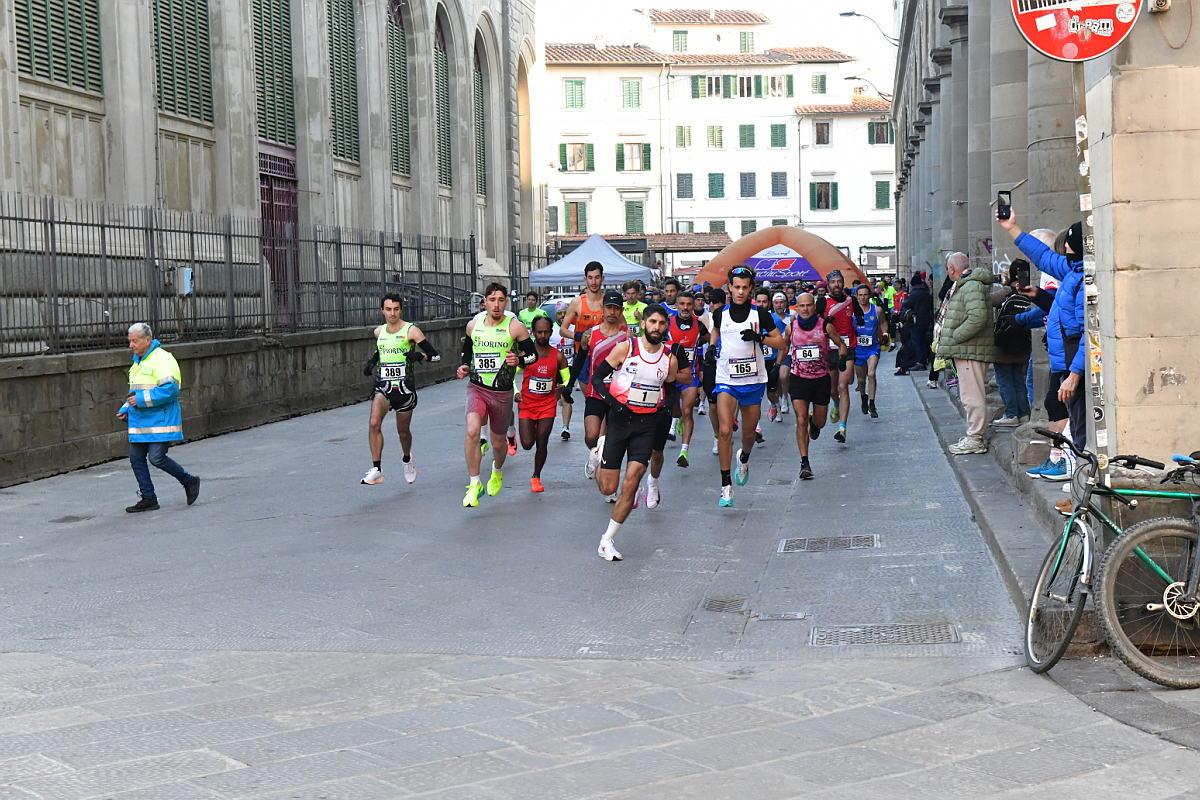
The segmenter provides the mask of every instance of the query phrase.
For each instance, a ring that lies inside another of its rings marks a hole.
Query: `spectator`
[[[1031,301],[1017,291],[1022,287],[1007,278],[1014,273],[1019,265],[1024,265],[1028,274],[1028,262],[1023,259],[1018,259],[1012,263],[1011,271],[1003,279],[1005,286],[996,288],[993,292],[993,305],[997,306],[994,336],[998,352],[994,366],[997,385],[1004,404],[1004,415],[991,423],[998,427],[1014,427],[1028,420],[1031,412],[1029,399],[1026,389],[1026,374],[1029,368],[1032,343],[1029,329],[1016,321],[1016,317],[1031,307]]]
[[[996,362],[997,352],[993,336],[992,312],[989,297],[994,278],[990,271],[971,268],[968,257],[959,251],[947,257],[947,273],[954,283],[948,293],[937,339],[936,353],[939,358],[953,360],[958,379],[960,397],[967,419],[965,436],[947,449],[952,455],[987,453],[986,428],[987,424],[986,381],[988,364]]]
[[[897,368],[895,375],[907,375],[910,369],[925,370],[931,341],[934,313],[932,295],[921,274],[917,273],[913,276],[910,289],[899,311],[899,316],[904,332],[903,346],[897,358]]]
[[[936,341],[936,324],[942,315],[954,282],[947,273],[938,293],[939,306],[935,319],[935,331],[930,337],[931,348],[929,364],[928,388],[937,388],[941,370],[934,362],[932,355],[932,346]],[[956,385],[957,377],[952,377],[947,380],[948,387]]]

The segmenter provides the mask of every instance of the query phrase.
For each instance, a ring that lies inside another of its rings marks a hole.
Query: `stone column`
[[[106,137],[108,149],[108,162],[106,166],[106,199],[113,203],[148,206],[157,204],[157,151],[158,111],[155,82],[154,39],[150,0],[111,0],[100,16],[102,42],[102,77],[104,85]]]
[[[330,91],[326,3],[291,0],[293,59],[296,114],[296,167],[297,171],[299,219],[301,225],[332,225],[335,219],[335,205],[332,144],[330,138],[331,124]]]
[[[949,39],[951,51],[951,77],[953,104],[948,110],[951,136],[951,159],[949,173],[950,188],[948,208],[950,215],[951,239],[949,249],[968,253],[967,224],[968,90],[969,73],[967,5],[945,5],[940,12],[941,23],[949,28],[950,34]]]
[[[1079,219],[1077,158],[1075,150],[1073,81],[1071,65],[1049,59],[1032,48],[1028,48],[1028,207],[1022,210],[1023,229],[1046,228],[1061,230]]]
[[[216,207],[220,212],[242,217],[254,217],[260,214],[257,158],[256,81],[254,59],[253,31],[249,3],[215,3],[209,5],[214,99],[214,139],[213,154]]]
[[[393,227],[391,216],[391,162],[390,117],[388,101],[389,74],[387,60],[387,29],[389,0],[366,0],[361,6],[361,32],[358,43],[359,88],[360,168],[358,216],[354,224],[368,230],[386,230]]]
[[[969,26],[970,42],[968,60],[968,87],[967,116],[968,120],[967,169],[967,224],[968,252],[974,265],[991,267],[990,241],[993,214],[989,205],[992,198],[991,192],[990,49],[990,25],[989,2],[977,2],[970,7]]]
[[[931,51],[931,59],[939,71],[937,76],[941,83],[940,102],[936,108],[939,150],[939,168],[937,174],[934,212],[938,220],[938,229],[935,233],[935,245],[938,252],[937,262],[943,261],[946,254],[952,251],[953,229],[953,168],[955,152],[953,130],[956,101],[951,64],[951,49],[947,46],[940,46]]]
[[[0,132],[0,192],[12,193],[20,189],[20,115],[19,82],[17,68],[13,0],[0,0],[0,118],[3,122]]]
[[[988,202],[994,202],[998,190],[1012,190],[1014,206],[1019,220],[1028,207],[1025,183],[1027,176],[1027,44],[1016,28],[1009,0],[990,0],[990,99],[991,189]],[[992,216],[993,264],[1003,266],[1019,255],[1009,235],[995,224],[994,207],[989,207]]]

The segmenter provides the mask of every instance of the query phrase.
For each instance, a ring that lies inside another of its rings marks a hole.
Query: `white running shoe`
[[[598,550],[598,556],[607,561],[618,561],[622,560],[622,556],[613,544],[612,539],[602,538]]]
[[[712,455],[719,455],[718,439],[714,438],[712,450]]]
[[[590,450],[588,458],[584,468],[585,477],[590,480],[595,478],[594,477],[600,461],[600,457],[599,448],[597,447]]]
[[[646,509],[654,509],[659,505],[661,497],[659,488],[657,484],[652,485],[648,483],[645,494]]]
[[[646,495],[645,487],[640,483],[637,490],[635,493],[634,506],[633,504],[634,509],[640,508],[641,505]]]
[[[733,486],[724,486],[723,485],[718,503],[718,507],[727,508],[733,506]]]
[[[749,463],[741,460],[743,450],[739,448],[736,455],[734,478],[735,483],[740,486],[744,486],[748,482],[749,468]]]
[[[991,422],[991,426],[1002,427],[1015,427],[1021,424],[1020,418],[1005,415]]]
[[[606,496],[606,502],[610,504],[614,504],[618,501],[619,493],[615,491],[613,494]]]
[[[790,403],[786,400],[782,400],[780,403],[780,414],[786,415],[790,413]]]
[[[360,483],[366,485],[377,485],[383,483],[384,479],[382,471],[378,468],[372,467],[362,478]]]
[[[415,461],[411,460],[404,463],[404,478],[408,484],[413,484],[417,478],[418,472]]]

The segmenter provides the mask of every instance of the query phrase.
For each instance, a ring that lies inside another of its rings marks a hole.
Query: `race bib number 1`
[[[628,391],[627,403],[630,407],[649,408],[657,407],[661,391],[661,387],[650,387],[634,383]]]
[[[381,380],[392,382],[401,382],[405,380],[406,374],[406,364],[388,364],[380,366],[380,374]]]
[[[501,358],[496,355],[493,354],[489,355],[474,355],[474,369],[477,374],[485,374],[496,373],[499,371]]]

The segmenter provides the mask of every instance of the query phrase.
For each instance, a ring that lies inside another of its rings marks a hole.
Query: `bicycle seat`
[[[1200,456],[1200,450],[1190,456],[1186,456],[1181,454],[1174,454],[1171,459],[1176,463],[1183,465],[1195,464]]]

